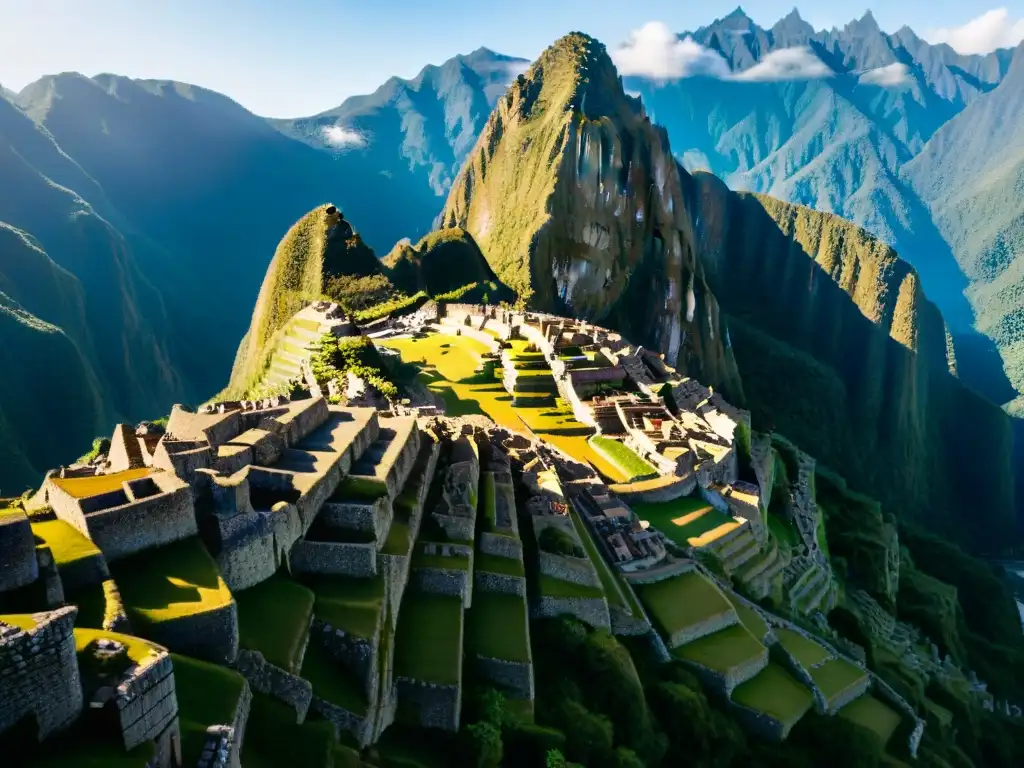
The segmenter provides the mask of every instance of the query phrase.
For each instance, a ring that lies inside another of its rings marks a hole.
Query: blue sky
[[[515,0],[506,3],[483,0],[185,0],[0,0],[0,83],[16,90],[44,74],[74,70],[89,75],[108,72],[136,77],[177,79],[223,92],[259,114],[277,117],[303,116],[331,108],[350,95],[372,91],[390,76],[412,77],[427,63],[438,63],[481,46],[531,59],[563,33],[577,29],[590,33],[613,48],[648,21],[661,21],[677,32],[695,28],[734,10],[737,0]],[[883,30],[894,31],[906,23],[927,39],[978,40],[985,46],[995,26],[1015,41],[1024,36],[1024,0],[998,0],[980,6],[954,0],[884,0],[872,9]],[[803,16],[817,28],[839,26],[863,14],[869,5],[839,0],[807,0],[798,6]],[[745,0],[742,7],[756,21],[767,27],[794,8],[794,0]],[[1006,13],[958,34],[955,30],[982,14],[1002,7]]]

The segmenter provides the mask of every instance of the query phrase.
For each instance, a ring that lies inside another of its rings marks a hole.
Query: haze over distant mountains
[[[0,340],[11,359],[54,345],[89,395],[65,416],[64,428],[82,442],[113,418],[138,419],[162,413],[172,400],[200,400],[221,388],[279,235],[306,211],[328,199],[338,204],[380,257],[403,236],[416,240],[430,229],[464,160],[482,131],[493,106],[528,62],[481,49],[425,69],[413,80],[390,79],[376,91],[310,117],[266,121],[219,94],[189,84],[65,73],[44,77],[18,94],[0,94],[0,219],[9,244],[0,255],[4,316],[18,329]],[[667,128],[676,157],[689,169],[708,168],[735,188],[758,191],[847,217],[894,246],[913,264],[956,335],[961,377],[1000,404],[1015,397],[992,343],[998,344],[1011,383],[1024,390],[1024,263],[1021,253],[1024,55],[1021,49],[969,56],[923,41],[908,28],[887,35],[869,15],[840,29],[817,32],[794,13],[765,30],[738,11],[691,33],[660,30],[669,68],[659,77],[641,76],[607,40],[629,91],[641,96],[651,119]],[[35,377],[46,368],[46,356],[33,352],[41,367],[12,373],[0,395],[0,427],[25,459],[9,477],[25,478],[56,462],[40,447],[28,449],[25,434],[44,405]],[[61,289],[34,293],[26,264],[34,264]]]

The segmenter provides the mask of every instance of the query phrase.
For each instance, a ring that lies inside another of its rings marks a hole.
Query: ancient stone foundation
[[[0,621],[0,732],[5,731],[27,715],[34,718],[39,740],[73,723],[82,711],[83,697],[78,668],[73,628],[77,607],[68,607],[51,612],[32,615],[33,628],[25,629]]]

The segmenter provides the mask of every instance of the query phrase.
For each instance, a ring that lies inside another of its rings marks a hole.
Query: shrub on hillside
[[[554,526],[549,526],[538,535],[538,544],[540,549],[551,554],[581,558],[585,556],[583,549],[575,541],[572,536]]]
[[[325,334],[321,339],[318,349],[310,358],[310,367],[315,378],[324,385],[333,379],[343,387],[346,382],[346,374],[350,373],[361,378],[384,396],[390,399],[397,397],[398,391],[394,383],[388,379],[379,353],[370,340],[364,336],[338,338],[330,334]]]
[[[329,278],[326,283],[324,291],[329,298],[339,304],[350,314],[390,300],[399,294],[392,282],[383,273],[365,276],[353,275],[341,275]]]

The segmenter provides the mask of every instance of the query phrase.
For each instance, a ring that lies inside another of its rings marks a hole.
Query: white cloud
[[[682,40],[662,22],[648,22],[642,28],[632,31],[628,40],[612,52],[612,59],[623,76],[638,76],[664,81],[702,75],[724,78],[730,75],[729,66],[725,59],[718,53],[698,44],[689,37]]]
[[[341,149],[356,148],[366,146],[366,139],[363,134],[355,130],[350,129],[340,125],[326,126],[322,130],[322,134],[325,140],[334,147]]]
[[[779,49],[768,54],[757,64],[741,72],[733,73],[726,59],[719,53],[698,43],[689,37],[680,40],[663,22],[649,22],[631,33],[629,39],[612,52],[612,59],[623,76],[638,76],[660,81],[674,80],[697,76],[709,76],[724,80],[769,81],[810,79],[833,76],[834,72],[807,47]]]
[[[524,74],[528,69],[531,63],[527,60],[514,60],[507,63],[506,65],[509,79],[510,82],[515,81],[519,75]]]
[[[859,83],[891,88],[897,88],[909,85],[912,81],[909,68],[905,64],[897,62],[889,65],[864,71],[859,77]]]
[[[791,47],[770,52],[757,64],[732,76],[735,80],[760,82],[773,81],[804,80],[830,77],[835,73],[807,47]]]
[[[1024,40],[1024,18],[1012,20],[1006,7],[1002,7],[988,11],[958,27],[930,29],[924,35],[925,39],[932,43],[947,43],[961,54],[973,54],[988,53],[998,48],[1014,47]]]

